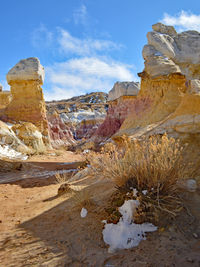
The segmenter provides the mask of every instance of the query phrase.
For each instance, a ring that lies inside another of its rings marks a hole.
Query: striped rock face
[[[37,58],[29,58],[22,60],[18,63],[8,72],[7,77],[7,81],[11,87],[11,91],[12,99],[6,107],[4,111],[4,115],[8,120],[18,122],[22,121],[26,122],[30,122],[34,124],[39,130],[42,134],[43,140],[47,146],[50,142],[49,133],[47,120],[46,115],[46,107],[41,86],[44,80],[44,69],[40,62]]]
[[[141,87],[136,99],[135,106],[138,101],[138,106],[142,106],[141,99],[146,99],[145,105],[138,112],[132,111],[122,124],[120,128],[112,138],[118,141],[124,133],[134,138],[139,138],[143,136],[148,136],[158,134],[162,134],[166,132],[171,136],[182,140],[188,142],[195,140],[200,140],[200,75],[200,33],[193,31],[189,31],[180,33],[176,33],[175,29],[171,26],[168,26],[158,23],[152,26],[153,30],[147,34],[148,44],[143,47],[143,55],[145,68],[143,72],[138,74],[141,79]]]

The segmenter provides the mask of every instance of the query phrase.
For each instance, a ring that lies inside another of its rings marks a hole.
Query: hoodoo
[[[169,135],[183,139],[191,139],[191,135],[200,133],[200,34],[195,31],[189,31],[177,33],[172,26],[168,26],[158,23],[152,26],[153,31],[147,33],[148,44],[143,47],[143,55],[145,68],[142,73],[138,73],[141,78],[141,87],[134,105],[141,103],[141,99],[146,99],[147,105],[137,113],[133,110],[124,121],[119,131],[115,134],[114,139],[117,140],[124,134],[128,134],[129,136],[138,137],[145,134],[151,134],[167,132]]]
[[[38,58],[31,57],[33,58],[29,58],[21,60],[8,72],[7,77],[7,83],[11,86],[11,90],[12,100],[7,106],[5,110],[5,114],[8,120],[11,120],[17,122],[24,121],[33,123],[39,130],[42,134],[44,143],[49,145],[49,137],[48,124],[46,116],[46,107],[41,86],[44,81],[44,69],[40,62]]]

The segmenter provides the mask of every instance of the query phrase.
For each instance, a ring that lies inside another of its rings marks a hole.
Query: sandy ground
[[[70,192],[63,196],[57,197],[57,191],[59,186],[56,182],[54,176],[48,177],[31,177],[32,174],[37,174],[45,170],[51,171],[75,166],[74,163],[83,160],[82,156],[71,153],[65,153],[61,155],[38,156],[30,159],[28,167],[23,171],[17,173],[1,175],[0,180],[4,178],[4,183],[0,185],[0,201],[1,205],[0,220],[0,267],[13,266],[13,267],[30,266],[78,266],[95,266],[115,267],[122,266],[126,267],[149,266],[161,267],[182,266],[191,266],[200,267],[200,190],[198,189],[196,193],[185,193],[184,198],[187,205],[187,212],[182,213],[172,225],[167,230],[160,229],[156,232],[149,234],[146,241],[142,241],[138,247],[128,250],[123,250],[109,255],[107,247],[103,241],[102,234],[103,225],[101,221],[104,219],[105,214],[103,210],[110,195],[115,190],[113,184],[109,181],[103,179],[97,180],[89,178],[78,181],[71,182],[72,186],[75,190],[80,191],[86,188],[91,192],[91,196],[94,202],[88,209],[88,214],[86,218],[81,218],[80,215],[81,206],[77,204],[74,198],[74,194]],[[16,178],[17,181],[5,182],[6,176],[9,180],[11,176]],[[21,173],[28,176],[23,179],[18,179]],[[61,164],[66,162],[71,164]]]

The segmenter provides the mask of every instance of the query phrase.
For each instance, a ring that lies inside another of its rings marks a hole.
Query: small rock
[[[72,189],[71,189],[69,184],[67,183],[63,183],[65,184],[61,184],[61,185],[58,189],[58,193],[56,194],[61,195],[65,193],[70,192],[71,192]]]
[[[188,257],[187,259],[186,257],[187,262],[194,263],[194,260],[192,258]]]
[[[196,238],[198,238],[198,235],[195,233],[193,233],[193,237]]]

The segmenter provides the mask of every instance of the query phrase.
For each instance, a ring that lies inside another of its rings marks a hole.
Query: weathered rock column
[[[139,83],[135,82],[116,82],[113,87],[109,92],[108,97],[108,103],[109,105],[107,115],[104,121],[98,128],[92,137],[95,142],[100,142],[110,137],[118,131],[126,118],[130,113],[132,113],[135,108],[135,105],[134,105],[137,95],[139,91]]]
[[[7,77],[7,81],[11,88],[12,100],[6,108],[5,110],[5,114],[9,120],[12,120],[16,122],[20,122],[20,121],[33,123],[39,130],[42,134],[44,143],[49,145],[50,141],[49,136],[48,124],[46,116],[46,107],[44,99],[43,92],[41,86],[44,81],[44,69],[40,62],[38,58],[28,58],[20,61],[8,72]]]

